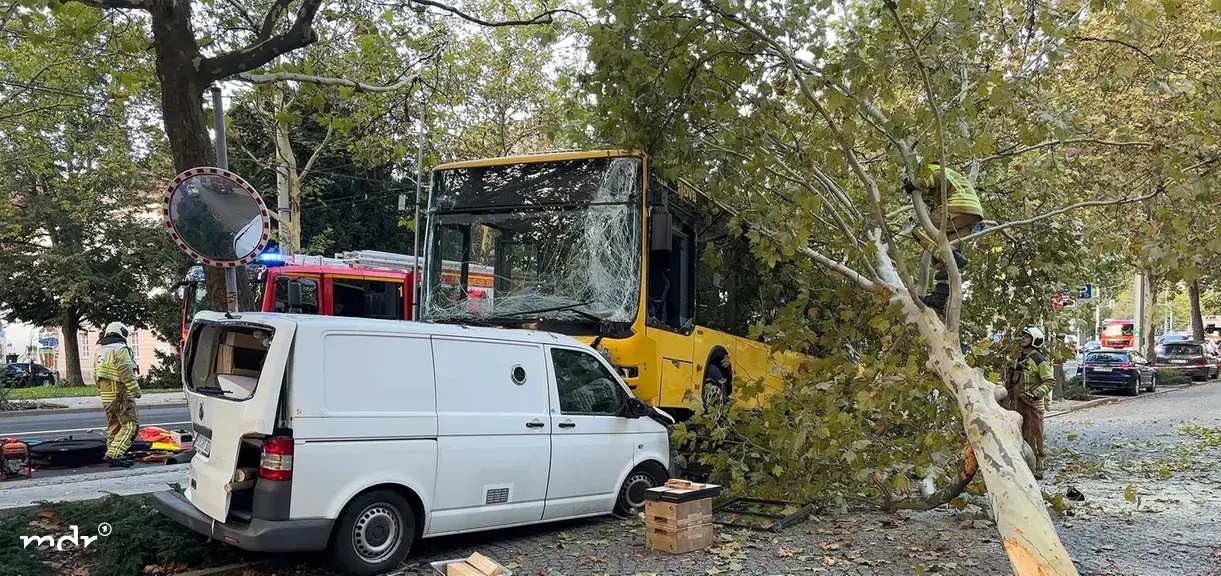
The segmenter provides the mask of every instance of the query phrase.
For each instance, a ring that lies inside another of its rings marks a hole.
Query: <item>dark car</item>
[[[24,388],[38,386],[50,386],[55,384],[56,376],[55,372],[43,365],[33,364],[33,376],[31,377],[30,363],[12,363],[0,366],[0,386],[8,388]]]
[[[1122,391],[1133,396],[1138,395],[1142,388],[1151,392],[1157,389],[1157,373],[1144,356],[1133,350],[1102,350],[1088,353],[1082,364],[1083,384],[1089,390],[1111,390]]]
[[[1195,380],[1203,380],[1217,377],[1218,370],[1216,358],[1208,352],[1203,343],[1194,341],[1178,341],[1165,344],[1157,357],[1155,365],[1157,370],[1174,370],[1190,376]]]

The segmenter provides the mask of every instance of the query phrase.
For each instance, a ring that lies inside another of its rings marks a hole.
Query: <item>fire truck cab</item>
[[[295,280],[300,288],[300,302],[296,313],[386,319],[412,319],[415,278],[412,273],[417,264],[413,256],[375,251],[357,251],[337,254],[334,258],[310,255],[284,255],[266,252],[246,268],[257,312],[289,312],[288,297],[290,281]],[[186,338],[192,318],[200,311],[209,309],[209,295],[204,280],[203,267],[196,265],[190,270],[181,286],[185,287],[182,320],[182,338]]]

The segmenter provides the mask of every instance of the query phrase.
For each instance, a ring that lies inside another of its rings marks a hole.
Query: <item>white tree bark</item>
[[[885,249],[879,244],[877,252],[878,267],[892,301],[901,304],[906,321],[925,338],[929,355],[928,368],[940,377],[959,407],[967,437],[976,455],[979,472],[983,474],[996,523],[1006,552],[1017,576],[1074,576],[1078,573],[1056,531],[1043,499],[1041,490],[1022,452],[1025,443],[1021,434],[1022,419],[1018,414],[1002,407],[998,401],[1005,397],[1005,387],[988,381],[981,371],[968,365],[962,352],[958,334],[947,330],[943,322],[930,310],[917,304],[911,293],[901,284]]]

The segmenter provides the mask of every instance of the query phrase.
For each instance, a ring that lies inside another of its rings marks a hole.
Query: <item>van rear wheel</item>
[[[645,462],[631,471],[620,488],[614,510],[616,514],[628,515],[643,508],[645,504],[644,492],[648,489],[663,485],[666,481],[668,474],[660,465],[652,462]]]
[[[403,496],[391,490],[375,490],[358,496],[350,502],[338,519],[329,549],[329,555],[332,566],[341,572],[363,576],[371,576],[387,572],[397,567],[409,551],[415,538],[417,521],[413,508]]]

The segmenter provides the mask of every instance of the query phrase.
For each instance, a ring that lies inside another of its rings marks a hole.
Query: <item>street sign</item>
[[[166,187],[163,193],[163,220],[167,231],[178,247],[203,265],[221,268],[234,268],[253,261],[265,247],[270,239],[270,216],[262,198],[246,180],[226,170],[214,167],[200,167],[187,170],[175,177]]]
[[[39,344],[44,347],[51,348],[57,348],[59,343],[58,339],[54,337],[47,337],[39,339]]]
[[[1078,298],[1083,300],[1092,299],[1092,284],[1084,284],[1079,290]]]

